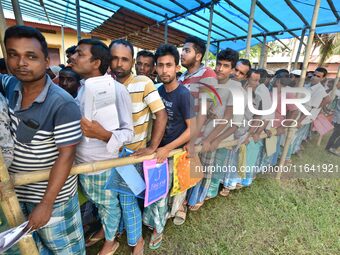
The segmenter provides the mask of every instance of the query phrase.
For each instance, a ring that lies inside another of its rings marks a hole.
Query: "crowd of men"
[[[50,68],[46,40],[38,30],[23,25],[7,28],[4,39],[7,55],[7,68],[12,75],[0,75],[1,146],[5,161],[10,173],[24,173],[45,169],[51,169],[49,180],[15,187],[20,204],[29,221],[28,228],[37,229],[33,236],[41,254],[85,254],[85,248],[105,240],[98,254],[114,254],[119,245],[117,238],[125,232],[133,254],[143,254],[144,246],[142,223],[153,230],[149,245],[150,250],[159,248],[163,239],[167,220],[173,218],[174,225],[181,225],[185,222],[187,210],[196,211],[208,200],[219,195],[227,197],[230,191],[251,185],[256,175],[255,171],[242,172],[238,171],[217,172],[207,171],[201,181],[188,190],[173,197],[168,196],[144,208],[136,196],[105,189],[105,185],[111,173],[111,168],[93,173],[69,176],[70,169],[75,164],[118,158],[123,146],[134,151],[133,157],[141,157],[155,153],[157,162],[163,162],[175,148],[184,148],[194,158],[194,145],[203,145],[198,155],[202,166],[239,166],[241,159],[248,166],[258,166],[260,171],[263,166],[277,164],[287,131],[286,125],[281,124],[284,119],[296,120],[297,130],[286,158],[288,164],[291,159],[291,155],[300,151],[302,142],[309,136],[313,119],[301,113],[295,105],[288,105],[286,113],[282,114],[279,102],[274,114],[255,115],[248,104],[244,104],[244,114],[235,114],[232,90],[239,90],[244,96],[252,98],[252,108],[259,110],[269,109],[272,105],[272,94],[274,90],[280,95],[283,88],[297,86],[301,71],[297,69],[291,73],[283,69],[277,71],[271,78],[265,69],[252,69],[249,59],[239,59],[239,53],[229,48],[219,51],[217,55],[215,71],[203,65],[202,60],[206,51],[205,42],[195,37],[187,37],[181,55],[175,46],[167,44],[160,46],[154,53],[144,50],[137,53],[136,63],[134,57],[134,47],[129,41],[121,39],[112,41],[109,46],[96,39],[81,39],[78,45],[67,50],[68,66],[57,69]],[[84,107],[86,98],[84,92],[86,80],[110,75],[115,87],[114,100],[117,111],[115,122],[118,128],[106,130],[101,122],[84,118]],[[311,99],[305,104],[306,108],[319,114],[322,108],[329,105],[331,100],[322,83],[328,71],[320,66],[306,80],[305,87],[311,91]],[[81,191],[91,204],[88,209],[94,210],[102,227],[85,239],[78,197],[78,184]],[[340,99],[335,106],[334,124],[335,128],[327,148],[331,153],[339,155]],[[275,152],[268,155],[265,148],[265,139],[261,139],[262,134],[272,137],[271,127],[276,129]],[[207,90],[215,92],[215,98],[208,99],[207,114],[202,113],[201,94]],[[47,223],[51,216],[64,216],[63,222],[39,229]],[[218,148],[222,141],[238,140],[243,142],[232,148]],[[170,183],[173,175],[173,159],[169,157]],[[224,124],[214,125],[216,119],[226,120]],[[140,162],[134,166],[141,172],[143,166]],[[187,70],[178,77],[181,66]],[[245,122],[252,121],[253,125],[241,125]],[[295,98],[295,94],[287,94],[287,98]],[[53,74],[47,74],[48,68]],[[132,71],[135,66],[136,76]]]

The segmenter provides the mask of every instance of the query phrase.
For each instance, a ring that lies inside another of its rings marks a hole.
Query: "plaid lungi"
[[[118,198],[118,193],[111,190],[107,190],[104,188],[107,181],[112,171],[108,170],[98,174],[90,175],[80,174],[79,177],[80,186],[83,192],[87,199],[93,202],[98,209],[98,213],[105,232],[105,239],[110,241],[114,240],[119,224],[121,213]]]
[[[122,217],[120,221],[119,229],[119,233],[122,233],[124,229],[126,229],[128,245],[131,246],[136,246],[137,242],[142,236],[142,213],[138,203],[138,199],[133,195],[125,194],[118,191],[118,196],[122,213]],[[143,173],[143,167],[142,162],[134,165],[139,173]]]
[[[121,193],[118,194],[118,195],[121,208],[122,212],[122,217],[120,225],[120,231],[121,233],[124,228],[126,229],[128,245],[131,246],[136,246],[136,245],[138,241],[142,236],[142,215],[141,211],[139,207],[137,198],[135,196]]]
[[[204,167],[205,171],[205,175],[203,179],[197,184],[193,188],[189,189],[187,193],[188,205],[190,206],[194,206],[198,203],[203,202],[206,197],[211,181],[212,173],[210,169],[210,168],[214,163],[216,150],[215,152],[199,153],[199,155],[200,159],[203,167]]]
[[[77,192],[75,195],[65,202],[58,203],[54,205],[51,217],[64,217],[63,221],[56,223],[33,232],[33,237],[37,245],[40,255],[58,254],[62,255],[75,254],[85,254],[85,243],[83,233],[78,196]],[[25,216],[28,216],[33,210],[37,204],[26,202],[19,202]]]
[[[218,194],[219,189],[221,181],[224,177],[226,175],[230,175],[229,171],[225,172],[224,170],[219,172],[215,171],[212,175],[212,177],[210,185],[207,193],[207,197],[212,198],[217,196]],[[225,148],[221,148],[216,150],[215,157],[214,161],[215,169],[218,169],[218,167],[228,166],[228,161],[230,150],[229,150]]]

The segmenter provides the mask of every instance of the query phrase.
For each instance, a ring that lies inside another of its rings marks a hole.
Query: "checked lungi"
[[[83,233],[78,196],[77,192],[75,195],[65,202],[54,204],[51,217],[64,217],[63,221],[56,223],[33,232],[33,237],[39,250],[39,254],[43,255],[58,254],[64,255],[69,254],[77,255],[80,254],[85,255],[85,243]],[[38,204],[26,202],[19,202],[25,216],[28,216]]]
[[[121,215],[117,192],[110,190],[105,190],[105,185],[111,173],[110,169],[101,173],[92,175],[80,174],[79,177],[80,186],[83,192],[87,199],[94,203],[98,209],[98,213],[102,223],[104,230],[105,235],[105,239],[110,241],[114,240],[118,228]]]

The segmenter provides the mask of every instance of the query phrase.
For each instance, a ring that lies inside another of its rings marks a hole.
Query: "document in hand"
[[[114,130],[119,128],[119,124],[118,115],[115,102],[116,102],[116,97],[115,82],[112,77],[108,75],[98,77],[90,78],[85,81],[85,94],[84,113],[84,117],[91,121],[94,120],[98,122],[107,130]]]
[[[16,227],[12,228],[1,233],[0,234],[0,253],[2,253],[9,249],[18,242],[32,230],[30,229],[25,229],[28,224],[28,221],[27,221]],[[48,223],[41,228],[51,225],[60,221],[64,220],[64,217],[51,217]]]

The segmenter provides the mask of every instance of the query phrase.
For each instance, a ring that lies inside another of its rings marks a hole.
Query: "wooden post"
[[[6,218],[10,226],[13,227],[17,226],[21,224],[26,220],[23,214],[14,190],[14,186],[12,181],[9,176],[8,171],[5,164],[2,153],[0,151],[0,194],[1,196],[0,203]],[[21,254],[26,255],[39,255],[38,251],[34,241],[31,235],[29,235],[19,241],[19,247]]]
[[[208,62],[210,49],[208,48],[210,48],[211,34],[213,20],[214,6],[214,2],[212,2],[210,6],[210,13],[209,26],[208,31],[207,44],[205,56],[205,66],[207,66]]]
[[[316,24],[321,0],[316,0],[315,3],[312,20],[309,34],[304,58],[302,71],[298,86],[303,87],[306,75],[307,67],[309,60],[310,55],[312,48],[313,41],[314,37]],[[293,128],[289,128],[284,147],[280,160],[280,164],[279,162],[280,169],[284,166],[289,147],[292,141],[292,139],[297,129]],[[279,171],[276,176],[277,179],[280,179],[281,175],[281,171]]]
[[[254,19],[254,15],[255,11],[256,3],[257,0],[252,0],[251,5],[250,13],[249,18],[248,31],[247,38],[246,49],[245,58],[248,59],[249,59],[250,55],[250,51],[252,35],[252,30]]]

